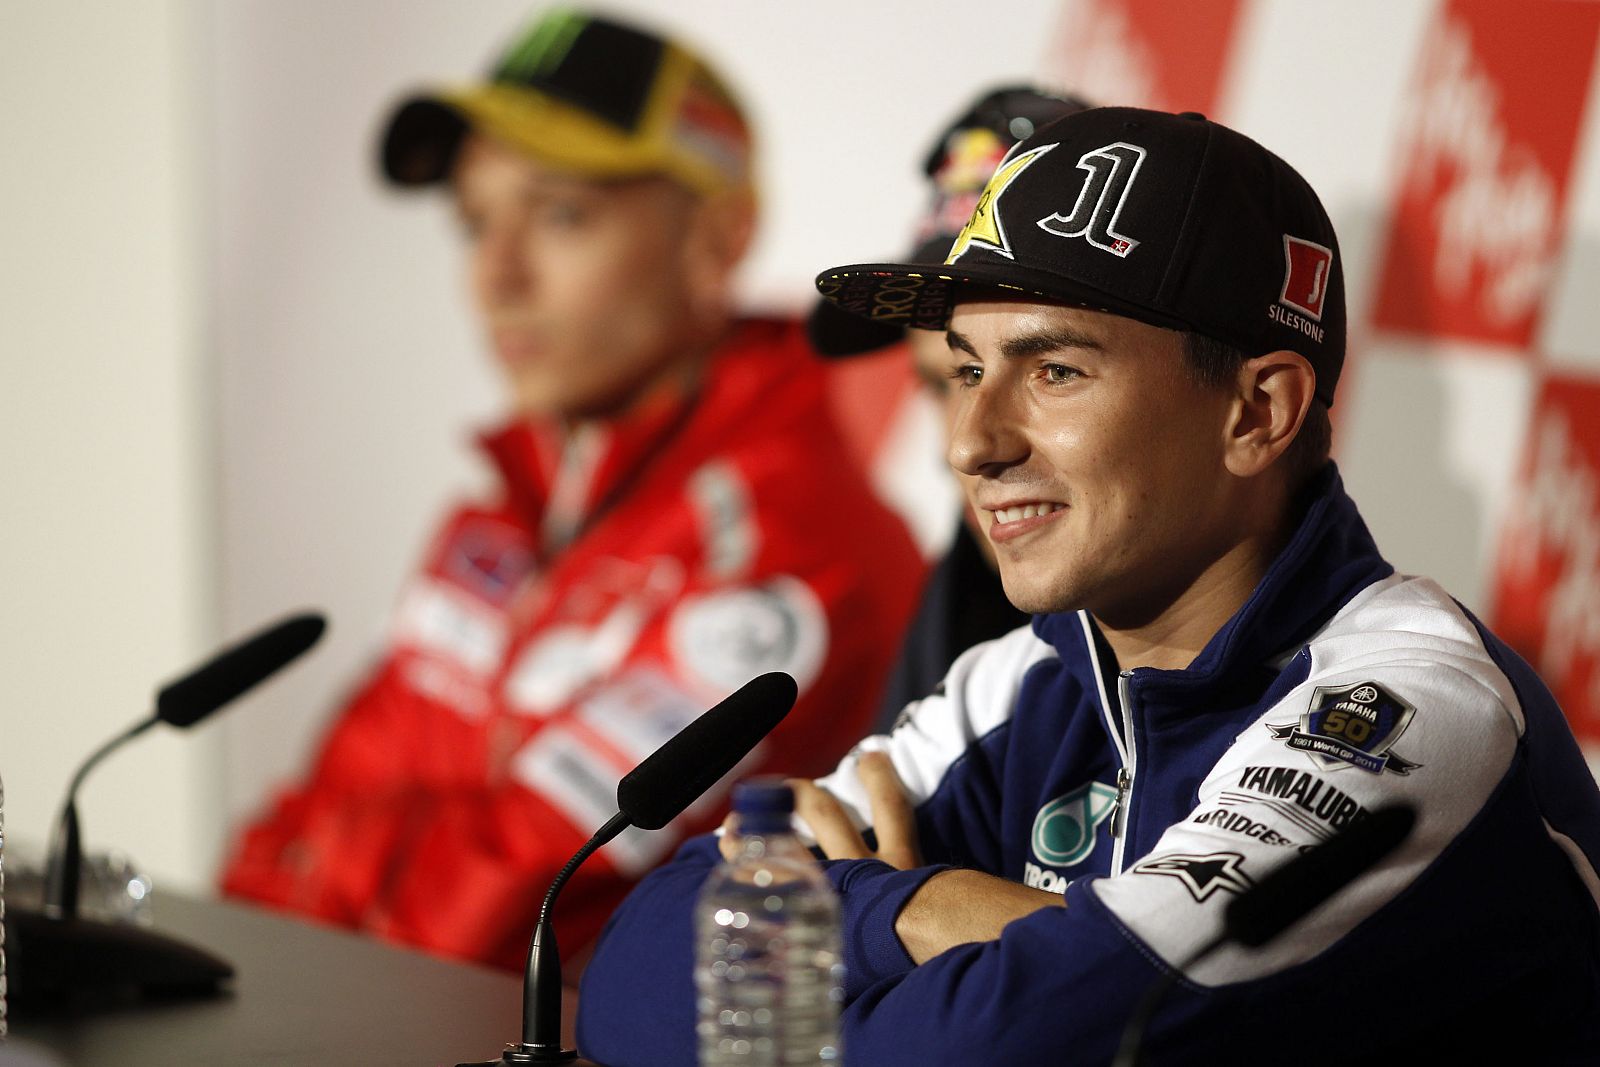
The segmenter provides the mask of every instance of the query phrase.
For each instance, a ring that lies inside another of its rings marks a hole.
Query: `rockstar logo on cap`
[[[972,215],[956,238],[945,263],[952,264],[973,246],[995,252],[1009,259],[1014,258],[999,213],[999,201],[1009,186],[1027,167],[1057,145],[1047,144],[1033,149],[1003,162],[990,179],[979,199]]]

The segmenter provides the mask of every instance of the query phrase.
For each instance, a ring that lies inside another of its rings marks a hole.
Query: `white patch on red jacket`
[[[462,590],[444,582],[429,578],[421,578],[413,583],[404,596],[397,614],[393,638],[397,646],[449,661],[475,676],[487,676],[498,666],[508,638],[504,615]]]
[[[660,671],[646,667],[629,671],[581,702],[574,714],[555,721],[537,733],[511,761],[511,777],[559,808],[576,827],[598,827],[616,813],[616,787],[622,777],[705,710],[704,706]],[[626,832],[602,850],[620,872],[635,877],[656,864],[681,836],[681,827],[676,831]],[[731,784],[732,776],[712,787],[686,815],[691,819],[703,813],[706,806],[718,804]]]
[[[754,520],[748,485],[737,467],[725,461],[714,461],[699,468],[688,481],[688,495],[701,527],[707,573],[717,581],[737,581],[746,575],[760,548],[760,530]]]
[[[684,599],[669,621],[667,641],[674,659],[702,691],[719,699],[760,674],[781,670],[794,676],[802,694],[815,679],[825,660],[829,638],[827,616],[821,603],[804,581],[781,575],[761,585],[718,590]]]
[[[589,686],[612,675],[629,657],[644,629],[683,588],[684,566],[673,557],[662,556],[643,561],[613,560],[594,566],[592,580],[564,591],[562,606],[576,617],[544,627],[516,654],[503,686],[506,702],[517,711],[547,716],[570,704]]]

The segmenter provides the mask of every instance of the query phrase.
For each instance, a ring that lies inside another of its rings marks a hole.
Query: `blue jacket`
[[[853,766],[862,749],[888,750],[915,803],[926,868],[900,872],[874,860],[827,863],[841,897],[848,983],[843,1028],[845,1062],[858,1065],[1106,1063],[1143,991],[1217,934],[1226,902],[1276,866],[1388,801],[1409,801],[1419,812],[1413,835],[1394,853],[1264,949],[1227,948],[1184,970],[1153,1021],[1145,1045],[1149,1063],[1248,1063],[1289,1052],[1294,1062],[1435,1062],[1508,1048],[1528,1062],[1600,1062],[1600,794],[1555,702],[1528,666],[1430,580],[1393,574],[1330,466],[1294,535],[1247,602],[1185,671],[1115,670],[1087,613],[1052,614],[960,657],[939,692],[911,707],[891,735],[867,739],[824,783],[865,827],[870,811]],[[578,1041],[583,1054],[612,1066],[694,1064],[691,918],[696,891],[717,857],[714,841],[701,837],[641,884],[613,918],[581,985]],[[968,867],[1065,894],[1066,909],[1046,908],[1008,925],[996,941],[960,946],[915,967],[892,929],[903,903],[941,864]]]

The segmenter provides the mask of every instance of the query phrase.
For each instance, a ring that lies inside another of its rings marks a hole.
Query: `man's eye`
[[[975,386],[981,381],[983,374],[982,367],[970,364],[954,367],[949,374],[950,380],[960,387],[970,388]]]
[[[1051,363],[1045,364],[1043,369],[1046,380],[1052,384],[1063,384],[1071,381],[1081,376],[1081,372],[1074,368],[1064,365]]]
[[[584,205],[572,200],[550,201],[540,207],[540,216],[546,224],[558,227],[573,227],[581,225],[588,219],[588,213]]]

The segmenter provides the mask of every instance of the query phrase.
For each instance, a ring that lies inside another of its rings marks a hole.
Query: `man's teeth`
[[[1030,504],[997,510],[993,513],[997,522],[1004,524],[1051,513],[1061,509],[1064,505],[1056,503]]]

